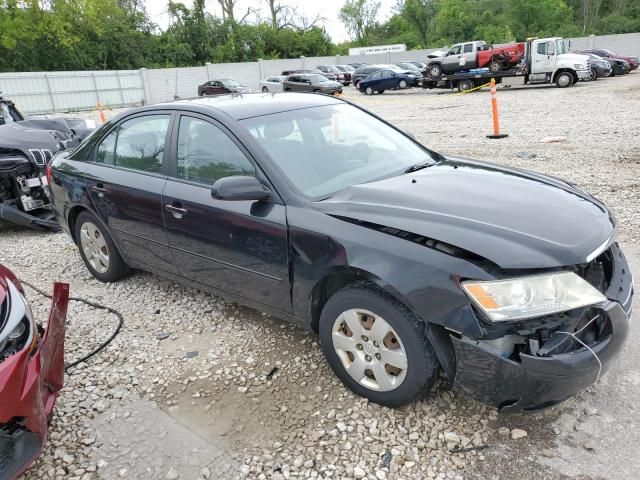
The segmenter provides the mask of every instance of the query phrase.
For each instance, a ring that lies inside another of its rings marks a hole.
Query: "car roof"
[[[287,93],[261,93],[226,95],[207,97],[199,97],[181,100],[132,109],[138,111],[151,111],[166,108],[172,108],[204,112],[209,109],[223,112],[236,120],[253,117],[266,115],[305,108],[345,103],[334,97],[322,95],[311,95],[304,93],[285,92]]]

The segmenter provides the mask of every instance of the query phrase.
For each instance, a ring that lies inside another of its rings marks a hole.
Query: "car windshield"
[[[369,182],[402,174],[411,166],[434,162],[434,157],[430,152],[382,121],[351,105],[337,104],[296,110],[245,119],[240,122],[262,146],[286,176],[292,185],[305,195],[317,199],[326,198],[350,186]]]
[[[228,79],[224,79],[220,81],[222,82],[222,84],[227,87],[237,87],[242,86],[240,83],[234,80]]]

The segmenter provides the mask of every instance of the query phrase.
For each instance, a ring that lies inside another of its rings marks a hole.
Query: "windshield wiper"
[[[427,162],[415,164],[408,167],[404,172],[406,174],[415,172],[419,170],[423,169],[436,165],[436,162],[430,161],[431,162]]]

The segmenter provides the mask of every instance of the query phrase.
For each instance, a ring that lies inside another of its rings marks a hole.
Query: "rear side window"
[[[465,44],[464,47],[464,53],[469,53],[473,52],[473,44]]]
[[[115,155],[115,165],[142,171],[159,173],[162,168],[165,140],[170,119],[170,115],[153,115],[134,118],[123,123],[119,126]]]
[[[252,176],[256,173],[252,164],[234,142],[217,126],[207,121],[192,117],[183,116],[180,120],[177,157],[178,177],[189,180],[207,184],[212,184],[217,180],[224,177],[240,175],[247,175]]]

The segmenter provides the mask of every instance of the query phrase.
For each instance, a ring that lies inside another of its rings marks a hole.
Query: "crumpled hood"
[[[395,228],[421,235],[453,245],[479,255],[506,269],[519,268],[549,268],[585,263],[587,257],[612,236],[614,229],[614,220],[605,206],[587,194],[564,182],[543,175],[495,166],[486,163],[449,159],[414,173],[351,187],[317,204],[328,214]]]
[[[95,124],[81,119],[71,119],[53,118],[49,119],[25,120],[0,126],[0,148],[20,150],[26,152],[30,149],[47,149],[54,153],[63,149],[75,147],[95,128]]]

